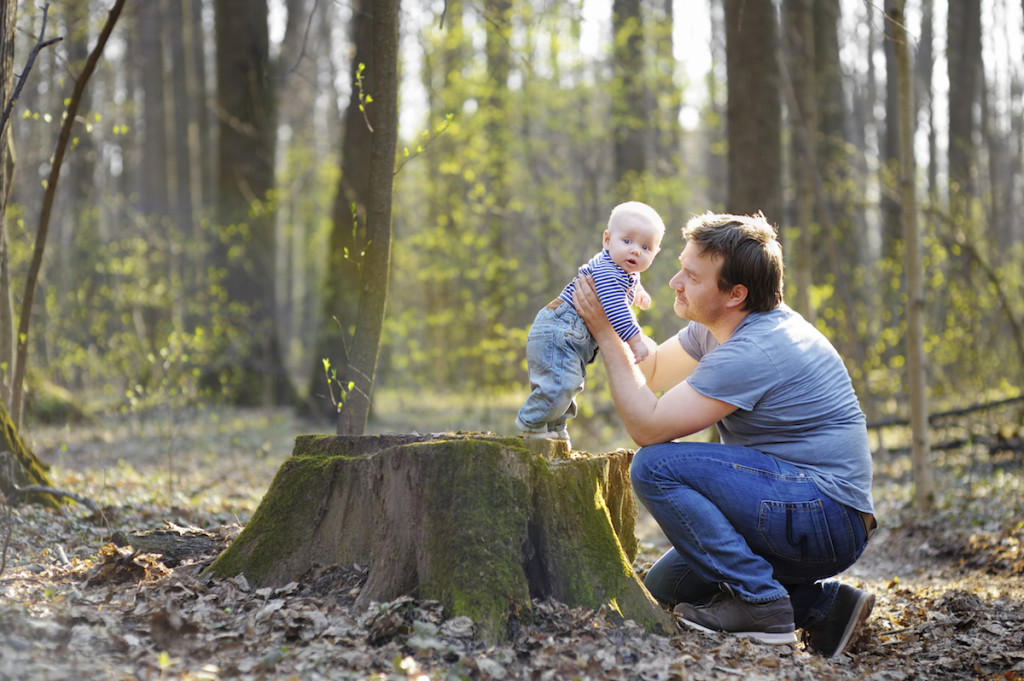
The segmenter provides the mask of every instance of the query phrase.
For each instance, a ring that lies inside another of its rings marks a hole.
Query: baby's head
[[[608,251],[613,261],[628,273],[639,273],[647,270],[660,249],[660,244],[665,231],[664,223],[658,213],[650,206],[642,202],[630,201],[618,205],[612,210],[603,237],[604,249]]]

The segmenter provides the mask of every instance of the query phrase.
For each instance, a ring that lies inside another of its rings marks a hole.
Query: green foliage
[[[327,382],[330,400],[339,413],[342,409],[346,396],[352,391],[355,386],[354,380],[344,383],[338,378],[337,369],[333,366],[328,358],[323,358],[323,364],[325,377]],[[335,388],[339,392],[335,396]]]
[[[967,246],[957,243],[963,228],[957,229],[938,212],[928,225],[923,244],[923,268],[925,275],[925,329],[924,348],[927,365],[930,411],[959,407],[1019,394],[1024,380],[1024,354],[1020,349],[1019,327],[1024,321],[1024,244],[1013,244],[1000,253],[991,248],[979,225],[973,230],[980,235]],[[845,310],[834,290],[835,277],[825,277],[812,294],[818,315],[816,324],[841,350],[860,343],[866,361],[861,365],[849,363],[853,351],[843,353],[869,413],[906,416],[908,407],[905,344],[907,303],[905,289],[903,244],[898,240],[891,255],[879,259],[872,270],[856,270],[853,286],[859,298],[855,310]],[[851,314],[858,337],[847,338],[844,319]],[[986,272],[987,267],[994,267],[995,281]]]
[[[98,233],[96,210],[84,208],[67,250],[48,253],[49,274],[41,289],[42,309],[34,318],[29,359],[33,367],[45,367],[45,380],[69,388],[82,403],[91,402],[102,408],[138,410],[154,406],[177,407],[197,404],[230,387],[231,371],[223,371],[213,390],[201,386],[202,372],[226,365],[224,347],[242,349],[251,339],[243,326],[230,323],[242,304],[228,297],[217,272],[189,269],[202,262],[206,252],[198,239],[185,237],[173,224],[163,223],[159,228],[147,218],[129,213],[120,235],[105,239]],[[21,282],[31,250],[27,240],[17,237],[12,242],[12,279]]]
[[[425,87],[438,95],[429,114],[427,127],[448,123],[444,136],[435,138],[416,164],[406,166],[396,183],[394,268],[379,376],[383,385],[393,380],[411,385],[497,391],[526,384],[524,341],[535,312],[559,293],[582,264],[601,248],[601,233],[613,205],[629,198],[648,201],[662,212],[668,224],[678,226],[687,194],[685,177],[678,170],[635,177],[625,186],[613,187],[612,152],[608,130],[611,103],[601,76],[562,40],[576,29],[571,11],[552,9],[524,20],[527,30],[509,60],[510,86],[496,84],[480,60],[459,61],[473,50],[457,16],[448,20],[444,31],[428,31],[424,71]],[[670,233],[661,263],[648,273],[652,291],[663,290],[672,273],[679,240]],[[665,330],[671,307],[656,300],[653,310],[643,316],[643,323]],[[503,31],[500,25],[488,25],[488,31]]]
[[[377,386],[415,395],[457,394],[483,403],[486,395],[512,413],[526,391],[525,338],[536,311],[554,297],[601,244],[601,232],[612,205],[627,199],[645,200],[661,212],[668,228],[662,251],[643,278],[654,306],[637,314],[648,335],[663,340],[679,329],[667,284],[677,266],[681,226],[691,214],[721,208],[724,157],[722,108],[710,103],[697,133],[679,132],[678,108],[691,94],[680,83],[657,9],[646,8],[644,60],[637,77],[656,106],[647,121],[628,121],[644,129],[657,154],[644,171],[616,179],[612,129],[623,102],[622,83],[606,60],[580,51],[580,13],[574,3],[512,3],[510,17],[481,17],[478,6],[454,2],[441,22],[431,22],[420,37],[426,117],[398,148],[391,281]],[[262,333],[248,323],[257,302],[230,292],[230,272],[209,268],[209,248],[224,249],[234,266],[276,270],[276,315],[291,374],[320,380],[311,341],[317,329],[336,322],[320,318],[324,280],[344,280],[345,313],[337,321],[347,339],[353,334],[360,282],[337,273],[337,263],[328,263],[334,196],[339,183],[334,120],[314,129],[293,129],[278,153],[277,191],[230,225],[199,224],[194,229],[134,214],[133,181],[105,176],[92,205],[57,206],[63,228],[49,249],[30,339],[30,365],[77,396],[132,410],[156,403],[191,403],[230,394],[239,378],[237,368]],[[838,152],[820,167],[835,224],[787,227],[782,240],[811,239],[814,267],[811,300],[815,322],[845,357],[862,399],[871,416],[906,413],[905,316],[902,244],[867,228],[878,211],[878,197],[868,195],[861,151],[828,141]],[[984,222],[985,206],[979,201],[964,212],[972,219],[954,221],[935,207],[924,207],[928,385],[934,408],[953,407],[1019,392],[1024,376],[1020,329],[1024,324],[1024,244],[1002,243]],[[27,168],[45,167],[61,108],[58,98],[24,102],[18,123],[21,179],[36,195],[17,194],[6,211],[15,311],[31,253],[38,179]],[[128,175],[139,122],[129,103],[84,116],[79,150],[92,146],[114,154]],[[579,419],[604,436],[611,416],[605,377],[597,365],[589,377]],[[255,263],[252,224],[275,215],[278,251]],[[337,407],[347,388],[333,372],[345,361],[335,355],[323,369]],[[365,65],[356,74],[360,111],[369,118],[373,93],[363,91]],[[357,232],[349,250],[350,263],[364,246]],[[709,76],[713,99],[725,90]]]

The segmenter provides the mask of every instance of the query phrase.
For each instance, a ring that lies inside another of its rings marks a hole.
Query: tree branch
[[[63,37],[59,37],[44,41],[43,36],[46,27],[49,4],[47,3],[43,9],[42,27],[36,44],[30,54],[25,66],[12,95],[5,108],[0,121],[0,138],[2,138],[7,126],[12,111],[14,106],[20,98],[21,92],[28,78],[29,73],[39,52],[44,48],[61,41]]]

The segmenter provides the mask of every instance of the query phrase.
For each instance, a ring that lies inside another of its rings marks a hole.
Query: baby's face
[[[660,249],[661,233],[657,228],[647,222],[628,215],[612,224],[604,233],[604,247],[609,253],[613,261],[628,273],[640,273],[647,270]]]

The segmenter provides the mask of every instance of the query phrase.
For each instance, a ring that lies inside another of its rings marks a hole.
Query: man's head
[[[663,221],[657,212],[650,206],[641,202],[632,201],[617,205],[611,212],[603,238],[603,246],[609,253],[613,261],[627,272],[632,274],[646,271],[659,251],[665,228]]]
[[[684,241],[697,247],[699,253],[721,263],[717,283],[720,291],[727,292],[738,284],[746,288],[746,300],[741,309],[752,312],[762,312],[772,310],[782,303],[784,270],[782,251],[776,232],[762,213],[746,216],[709,213],[691,218],[683,230]]]

